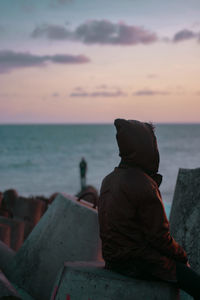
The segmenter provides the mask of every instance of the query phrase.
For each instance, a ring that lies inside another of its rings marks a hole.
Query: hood
[[[119,154],[122,159],[122,162],[128,163],[141,168],[149,174],[154,174],[158,172],[159,164],[159,154],[157,146],[157,141],[154,133],[153,128],[150,123],[143,123],[139,121],[134,120],[116,119],[114,123],[115,127],[116,127],[117,131],[116,137],[119,149]]]

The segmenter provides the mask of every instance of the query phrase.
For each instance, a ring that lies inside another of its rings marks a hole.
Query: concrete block
[[[13,287],[15,288],[17,292],[20,296],[20,299],[23,300],[33,300],[35,299],[31,296],[24,290],[20,288],[16,285],[12,283]],[[6,299],[4,300],[8,300],[10,299]],[[1,300],[1,297],[0,299]]]
[[[187,253],[189,258],[189,261],[193,269],[197,271],[200,274],[200,213],[200,168],[195,169],[180,169],[178,174],[176,186],[172,206],[170,216],[170,230],[172,235],[179,244],[183,246]]]
[[[104,269],[102,264],[93,262],[75,262],[71,263],[67,262],[59,273],[52,292],[51,300],[121,300],[119,299],[128,300],[172,300],[179,299],[179,290],[174,287],[174,286],[164,282],[158,281],[146,281],[130,278]]]
[[[18,297],[15,299],[22,299],[19,296],[19,295],[16,290],[8,280],[5,276],[1,270],[0,271],[0,300],[2,296],[3,297],[9,297],[7,296]]]
[[[24,226],[25,226],[23,221],[15,219],[12,219],[0,216],[0,224],[4,224],[8,225],[11,229],[10,242],[10,246],[12,249],[17,251],[21,246],[23,244],[24,238]]]
[[[3,272],[7,274],[9,271],[9,266],[10,266],[13,259],[16,253],[15,251],[10,248],[4,243],[1,240],[0,242],[0,269],[4,271]]]
[[[170,230],[172,235],[175,239],[186,251],[192,268],[200,274],[200,222],[199,224],[200,216],[200,168],[195,169],[179,169],[171,210],[170,217]],[[181,300],[192,300],[193,298],[182,291],[181,292]]]
[[[24,232],[24,240],[26,240],[29,235],[35,226],[36,226],[33,222],[24,220],[24,227],[25,225]]]
[[[9,210],[5,209],[0,209],[0,216],[3,216],[9,218],[13,218],[13,216],[11,212]]]
[[[17,217],[23,219],[21,220],[29,221],[36,225],[46,210],[47,208],[47,203],[45,203],[45,201],[35,198],[15,197],[6,197],[4,201],[4,207],[10,211],[14,217]]]
[[[8,246],[10,246],[11,229],[11,227],[9,225],[5,224],[0,224],[0,240],[6,244]]]
[[[97,211],[83,203],[77,202],[74,197],[58,195],[47,211],[33,230],[16,255],[10,268],[8,278],[20,287],[24,289],[36,299],[41,300],[49,300],[52,288],[58,272],[63,265],[65,261],[70,261],[83,260],[87,261],[92,260],[98,260],[101,252]]]
[[[58,192],[54,193],[49,197],[49,199],[48,203],[51,204],[56,198],[59,194]]]

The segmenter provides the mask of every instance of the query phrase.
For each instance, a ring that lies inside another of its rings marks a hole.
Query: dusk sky
[[[82,0],[0,0],[0,123],[111,123],[116,118],[137,119],[142,121],[163,122],[200,122],[200,0],[194,0]]]

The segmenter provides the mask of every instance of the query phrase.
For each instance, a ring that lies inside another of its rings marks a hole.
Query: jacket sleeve
[[[186,252],[184,250],[171,236],[169,230],[169,223],[165,211],[161,196],[158,188],[153,185],[153,186],[147,188],[148,193],[143,193],[140,209],[141,224],[143,233],[145,238],[153,248],[157,249],[160,253],[177,261],[185,263],[188,261]]]

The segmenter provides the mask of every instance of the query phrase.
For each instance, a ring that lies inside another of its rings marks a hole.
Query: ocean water
[[[72,194],[76,194],[80,189],[79,162],[84,156],[88,164],[87,183],[93,185],[99,190],[103,178],[117,166],[120,160],[115,136],[116,132],[113,125],[0,125],[0,190],[3,191],[9,188],[15,188],[20,194],[25,196],[32,195],[44,195],[48,196],[55,192],[64,192]],[[168,215],[172,199],[179,167],[180,168],[195,168],[200,167],[200,124],[178,125],[166,124],[158,124],[155,131],[157,136],[161,162],[159,171],[163,176],[163,181],[160,188]]]

